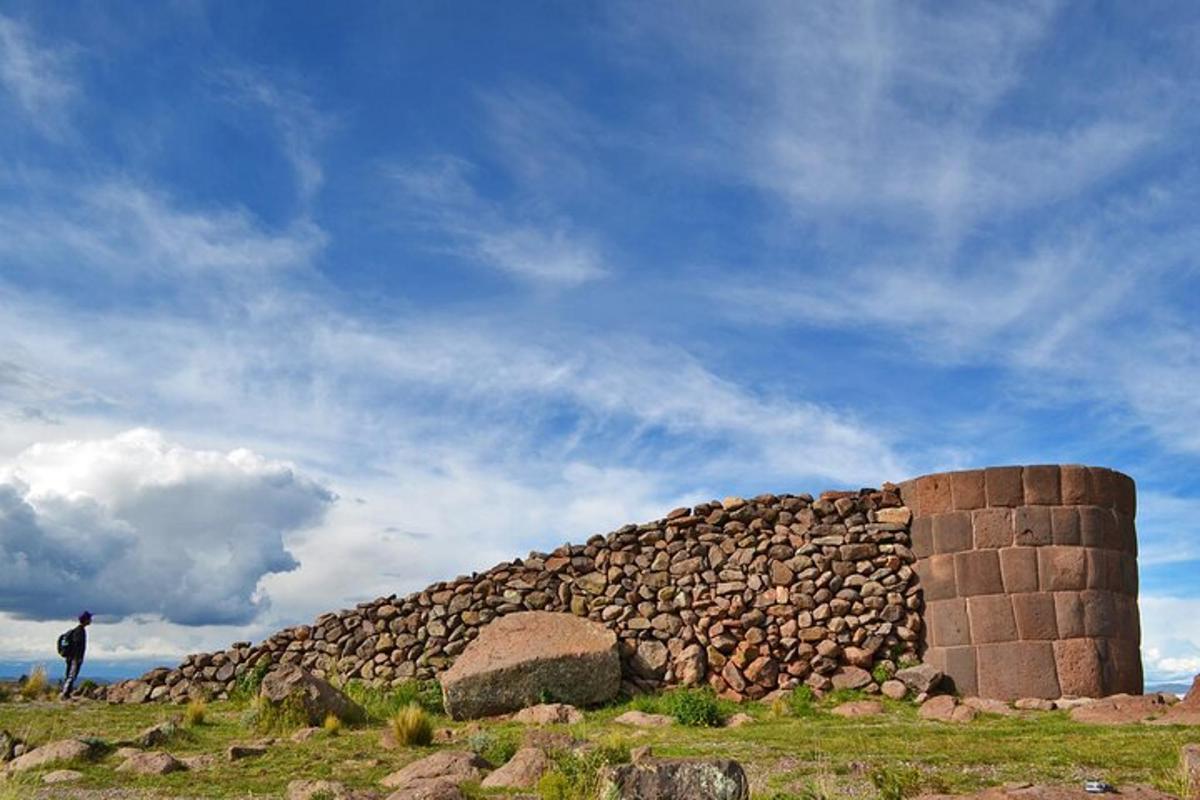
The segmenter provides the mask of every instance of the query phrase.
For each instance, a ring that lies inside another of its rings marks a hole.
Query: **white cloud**
[[[67,123],[69,105],[78,92],[69,74],[67,51],[62,49],[57,50],[42,46],[27,27],[16,20],[0,15],[0,84],[15,100],[32,124],[48,135],[57,136],[62,134]]]
[[[469,165],[455,158],[439,158],[420,165],[392,169],[390,176],[399,193],[398,220],[405,225],[414,225],[447,242],[449,250],[464,258],[501,271],[519,279],[546,287],[569,288],[602,278],[609,273],[599,247],[588,237],[563,220],[551,218],[532,212],[522,213],[512,205],[488,202],[476,192],[468,177]]]
[[[286,533],[317,524],[334,498],[328,490],[284,463],[268,460],[244,449],[225,453],[191,450],[170,443],[153,431],[135,430],[109,439],[34,444],[0,469],[0,610],[31,619],[70,617],[84,607],[110,619],[150,613],[181,624],[243,623],[254,618],[268,600],[257,589],[263,575],[293,569],[297,564],[282,542]]]
[[[1143,595],[1139,598],[1142,626],[1142,651],[1144,668],[1148,682],[1188,681],[1200,672],[1200,598],[1185,598]]]

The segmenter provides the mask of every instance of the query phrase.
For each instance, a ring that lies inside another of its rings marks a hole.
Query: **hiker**
[[[71,698],[84,657],[86,649],[86,627],[90,624],[92,617],[91,612],[85,611],[78,616],[78,625],[60,636],[58,642],[58,652],[65,660],[66,666],[60,698],[65,700]]]

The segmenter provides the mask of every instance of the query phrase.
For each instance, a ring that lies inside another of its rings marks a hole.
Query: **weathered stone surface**
[[[1070,711],[1071,719],[1078,722],[1104,725],[1136,723],[1153,719],[1166,714],[1170,707],[1163,697],[1157,694],[1147,695],[1122,695],[1093,700]]]
[[[91,744],[73,739],[67,739],[49,743],[33,749],[13,759],[7,766],[7,771],[15,773],[59,763],[63,763],[89,759],[94,755],[94,749]]]
[[[831,713],[842,717],[853,718],[880,715],[883,711],[883,705],[879,701],[869,700],[862,700],[843,703],[831,709]]]
[[[302,710],[309,725],[320,726],[328,715],[333,715],[344,721],[353,722],[360,720],[364,717],[363,709],[326,681],[293,664],[284,664],[268,673],[263,680],[259,691],[262,700],[276,706],[287,705]]]
[[[129,772],[137,774],[154,775],[163,775],[178,771],[185,770],[186,766],[167,752],[140,752],[131,756],[116,768],[116,772]]]
[[[1077,782],[1067,785],[1043,785],[1021,784],[989,788],[972,794],[960,795],[949,795],[927,794],[918,796],[917,800],[1082,800],[1095,796],[1086,794]],[[1119,797],[1135,800],[1176,800],[1172,796],[1149,787],[1137,785],[1121,785]]]
[[[258,744],[237,744],[229,746],[226,750],[226,759],[231,762],[265,755],[268,749],[266,745]]]
[[[1054,701],[1041,698],[1021,698],[1014,701],[1013,706],[1019,710],[1048,711],[1055,710],[1056,706]]]
[[[672,725],[672,719],[665,715],[649,713],[635,710],[631,710],[620,715],[612,721],[616,724],[638,727],[660,727]]]
[[[489,765],[476,754],[466,751],[444,750],[418,760],[387,776],[381,780],[381,785],[397,792],[407,791],[414,792],[428,784],[438,782],[445,782],[454,787],[463,782],[480,780]]]
[[[505,616],[485,626],[477,637],[442,676],[442,685],[447,712],[455,719],[468,719],[510,712],[535,704],[544,696],[579,706],[602,703],[615,697],[620,688],[621,670],[615,635],[601,624],[565,614],[545,612],[524,612]]]
[[[900,700],[907,696],[908,692],[908,687],[901,680],[892,679],[884,682],[881,686],[881,691],[885,696],[895,700]]]
[[[835,689],[860,689],[872,683],[872,677],[867,671],[857,667],[849,666],[840,669],[830,676]]]
[[[537,725],[562,724],[575,724],[584,721],[584,714],[578,709],[571,705],[559,703],[540,704],[523,709],[514,715],[513,720],[522,724]]]
[[[508,762],[486,777],[481,784],[484,788],[533,788],[550,766],[550,760],[542,749],[525,747],[518,750]]]
[[[749,800],[749,783],[744,771],[737,762],[730,760],[700,761],[668,761],[651,759],[610,768],[605,776],[601,796],[627,800],[677,800],[682,797],[691,800]]]
[[[1187,744],[1182,747],[1180,757],[1181,772],[1184,776],[1188,789],[1193,797],[1200,796],[1200,744]],[[1195,683],[1192,688],[1195,689]]]
[[[286,788],[285,800],[351,800],[355,795],[341,781],[300,779],[291,781]]]
[[[928,693],[935,689],[943,678],[943,673],[930,664],[923,663],[918,665],[899,670],[895,675],[895,679],[900,681],[914,694]]]
[[[991,714],[1005,716],[1012,716],[1016,714],[1016,710],[1005,702],[1003,701],[990,698],[972,697],[966,697],[961,700],[961,705],[972,708],[981,713]]]
[[[922,719],[942,722],[961,723],[969,722],[976,718],[978,713],[976,709],[966,705],[959,704],[953,696],[947,695],[940,695],[928,699],[919,709],[918,714]]]
[[[61,770],[56,770],[46,773],[42,777],[42,783],[49,785],[66,783],[78,781],[84,777],[83,773],[73,770],[63,769]]]

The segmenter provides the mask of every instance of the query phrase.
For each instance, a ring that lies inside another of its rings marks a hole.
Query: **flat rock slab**
[[[984,713],[1005,716],[1014,716],[1018,713],[1014,708],[1004,701],[990,698],[972,697],[966,697],[961,700],[961,705],[972,708],[979,712]]]
[[[518,750],[508,762],[485,778],[480,785],[484,788],[508,788],[525,789],[535,787],[543,775],[550,767],[550,761],[545,752],[538,748],[527,747]]]
[[[251,744],[249,745],[233,745],[227,748],[226,752],[227,758],[231,762],[248,758],[259,757],[266,753],[268,748],[264,745]]]
[[[872,700],[863,700],[844,703],[831,709],[831,713],[840,716],[850,718],[873,716],[882,714],[884,710],[882,703]]]
[[[139,752],[129,757],[120,765],[116,768],[116,772],[128,772],[147,775],[163,775],[187,769],[186,765],[165,752]]]
[[[375,793],[351,790],[342,782],[327,780],[300,779],[292,781],[288,784],[285,795],[285,800],[369,800],[379,797]]]
[[[53,764],[88,759],[94,754],[93,746],[85,742],[73,739],[69,739],[49,743],[34,749],[16,758],[8,764],[6,770],[15,773]]]
[[[600,796],[616,798],[620,800],[677,800],[682,797],[691,800],[749,800],[749,784],[744,769],[734,760],[695,761],[657,760],[652,759],[609,768],[606,772]]]
[[[928,699],[919,707],[918,716],[923,719],[944,722],[963,723],[972,721],[979,714],[974,708],[964,705],[960,705],[954,696],[947,695],[940,695]]]
[[[559,703],[541,704],[522,709],[514,715],[513,720],[518,723],[539,725],[552,724],[576,724],[584,721],[584,714],[572,705]]]
[[[63,769],[49,772],[42,776],[42,784],[58,784],[78,781],[84,777],[82,773],[74,770]]]
[[[615,634],[602,624],[565,613],[539,612],[520,612],[503,616],[485,626],[441,678],[446,709],[453,719],[473,719],[513,712],[539,703],[540,699],[548,696],[557,701],[577,706],[588,706],[612,700],[620,690],[621,669]]]
[[[386,788],[397,790],[408,789],[414,791],[428,783],[439,781],[445,781],[456,787],[460,783],[480,780],[489,765],[473,752],[464,751],[444,750],[413,762],[382,779],[381,784]]]
[[[1161,695],[1127,695],[1121,694],[1095,700],[1070,710],[1072,720],[1083,723],[1108,725],[1137,723],[1161,717],[1167,713],[1171,707]]]
[[[388,796],[387,800],[466,800],[466,797],[455,782],[444,779],[435,779],[400,789]]]
[[[633,710],[624,713],[617,717],[612,721],[616,724],[625,725],[635,727],[660,727],[672,725],[673,721],[672,718],[661,714],[656,714]]]

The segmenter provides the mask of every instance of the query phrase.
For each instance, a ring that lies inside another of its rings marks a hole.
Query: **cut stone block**
[[[974,533],[974,545],[976,549],[992,549],[1012,546],[1013,540],[1012,510],[1007,508],[985,508],[974,511],[972,515],[972,525]]]
[[[1041,591],[1084,590],[1087,584],[1086,548],[1063,546],[1038,547],[1038,568]]]
[[[956,582],[958,595],[966,597],[1004,592],[998,550],[978,550],[958,553],[954,556],[955,562]]]
[[[926,608],[926,624],[930,632],[930,643],[936,647],[943,647],[967,644],[971,642],[969,624],[965,601],[960,598],[929,602]]]
[[[1071,507],[1056,507],[1051,509],[1051,525],[1054,545],[1081,545],[1080,521],[1078,509]]]
[[[1003,594],[967,598],[971,642],[975,644],[1005,642],[1014,642],[1019,638],[1011,598]]]
[[[1035,546],[1048,545],[1053,542],[1053,536],[1050,509],[1045,506],[1022,506],[1014,509],[1013,515],[1014,541],[1018,546]]]
[[[1024,501],[1026,505],[1056,505],[1061,502],[1060,481],[1060,473],[1057,465],[1036,465],[1023,467]]]
[[[954,555],[950,554],[933,556],[917,563],[916,568],[926,602],[953,598],[958,596],[956,589]]]
[[[1006,592],[1012,593],[1038,591],[1039,583],[1037,549],[1030,547],[1016,547],[999,550],[999,555],[1001,566],[1003,584]]]
[[[1062,695],[1058,681],[1054,650],[1051,642],[1012,642],[1008,643],[977,645],[978,696],[1007,700],[1013,700],[1024,697],[1055,699]]]
[[[1049,593],[1030,593],[1012,595],[1013,610],[1019,635],[1022,640],[1055,640],[1058,636],[1054,595]]]
[[[1065,639],[1083,637],[1086,632],[1084,620],[1083,597],[1077,592],[1071,591],[1054,593],[1056,620],[1058,636]]]
[[[1099,697],[1105,694],[1100,650],[1097,641],[1089,638],[1073,638],[1056,641],[1053,645],[1060,688],[1063,694],[1081,697]]]
[[[985,487],[988,506],[1001,506],[1014,507],[1024,504],[1024,491],[1021,467],[993,467],[985,470]]]
[[[957,510],[970,510],[983,508],[987,505],[985,487],[984,470],[968,470],[951,473],[951,491],[953,508]]]
[[[971,516],[970,512],[962,511],[956,511],[939,514],[933,517],[933,530],[934,552],[939,553],[955,553],[972,549],[973,543]]]

